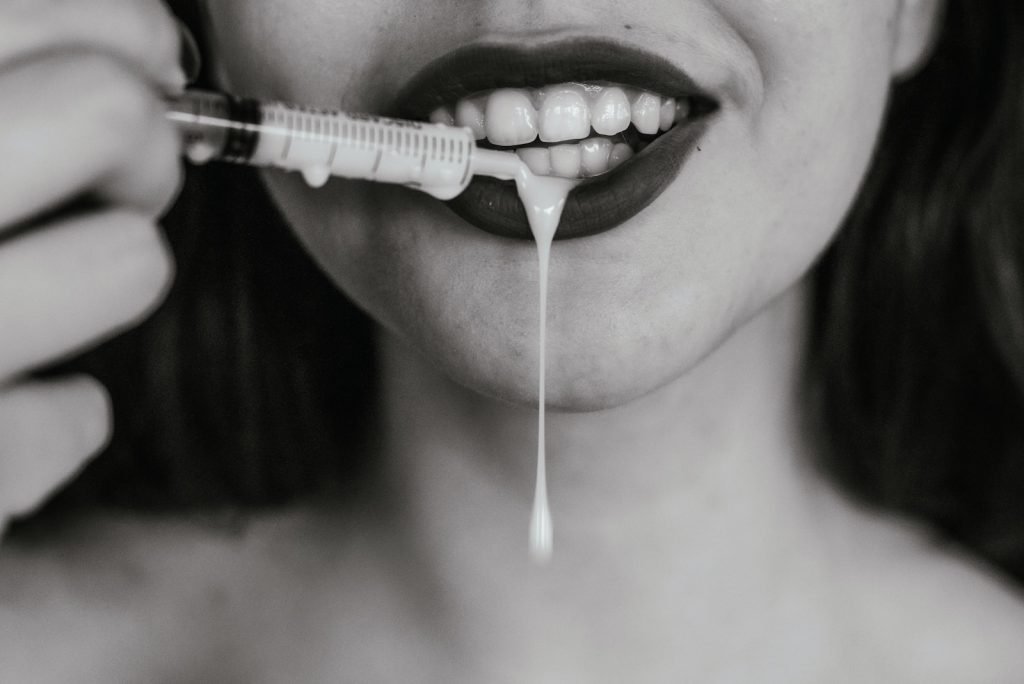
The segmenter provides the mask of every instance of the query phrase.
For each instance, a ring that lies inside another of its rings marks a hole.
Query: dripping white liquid
[[[576,180],[534,175],[526,164],[512,153],[477,149],[473,160],[474,172],[499,178],[515,181],[519,197],[525,208],[530,227],[537,246],[539,273],[539,341],[537,462],[536,483],[529,532],[530,555],[535,562],[544,563],[550,559],[553,551],[553,528],[548,499],[546,476],[546,347],[548,274],[551,246],[569,193],[580,181]],[[330,177],[330,170],[324,166],[313,165],[302,170],[303,177],[310,186],[317,188],[324,186]]]
[[[530,227],[537,246],[539,273],[538,435],[536,484],[529,531],[530,555],[536,563],[545,563],[550,559],[553,551],[553,527],[548,500],[546,473],[546,348],[548,269],[552,242],[560,221],[568,194],[581,181],[532,174],[527,165],[511,153],[477,149],[474,159],[474,172],[515,181],[519,197],[525,208]]]
[[[551,247],[568,194],[578,181],[558,178],[534,176],[523,163],[515,179],[519,196],[524,206],[537,247],[539,272],[539,339],[537,463],[536,483],[529,532],[530,554],[535,562],[544,563],[550,559],[553,551],[553,528],[548,499],[546,476],[546,351],[548,274]]]

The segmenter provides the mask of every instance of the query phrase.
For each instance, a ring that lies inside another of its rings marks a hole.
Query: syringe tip
[[[522,173],[526,164],[514,153],[487,149],[477,147],[474,153],[472,170],[474,175],[485,175],[505,180],[513,180]]]

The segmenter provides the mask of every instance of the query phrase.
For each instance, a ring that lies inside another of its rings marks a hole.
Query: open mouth
[[[515,151],[536,174],[583,179],[568,198],[556,239],[583,237],[606,231],[630,219],[656,199],[677,176],[719,105],[677,67],[658,56],[608,40],[579,39],[529,48],[506,45],[472,45],[454,51],[425,66],[399,94],[396,115],[469,127],[482,147]],[[505,237],[533,239],[513,182],[477,176],[466,190],[448,204],[461,217],[485,231]]]

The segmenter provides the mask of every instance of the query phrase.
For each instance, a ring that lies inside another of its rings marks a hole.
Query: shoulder
[[[232,673],[253,671],[254,663],[281,668],[296,645],[290,634],[323,613],[362,617],[363,627],[374,628],[382,607],[395,600],[393,584],[383,581],[379,552],[340,515],[296,509],[242,517],[156,518],[103,516],[82,520],[36,544],[13,543],[0,548],[0,681],[164,681],[154,673],[174,672],[172,679],[188,678],[182,667],[193,668],[196,679],[249,679]]]
[[[879,517],[847,541],[847,552],[852,561],[844,580],[850,625],[869,652],[877,653],[876,664],[889,681],[926,682],[1018,682],[1024,671],[1024,589],[964,549],[942,539],[925,526],[910,521]]]
[[[0,550],[0,681],[139,681],[140,673],[158,671],[165,661],[195,655],[214,641],[224,599],[214,570],[226,555],[204,534],[185,534],[183,526],[148,522],[140,519],[103,517],[79,520],[34,540],[5,540]]]

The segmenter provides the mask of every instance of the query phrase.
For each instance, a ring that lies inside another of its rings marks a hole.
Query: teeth
[[[553,174],[567,178],[576,178],[580,176],[581,160],[581,150],[579,144],[564,144],[550,147],[551,169]]]
[[[456,125],[471,128],[476,139],[479,140],[486,137],[486,131],[484,123],[485,112],[482,106],[480,98],[464,98],[458,102],[456,106],[455,117]]]
[[[542,147],[518,148],[516,153],[527,165],[534,174],[539,175],[551,175],[552,169],[551,156],[549,148]]]
[[[594,134],[608,136],[616,135],[632,125],[642,134],[652,135],[669,130],[675,123],[686,119],[691,111],[689,99],[664,98],[654,93],[620,86],[567,83],[536,89],[501,89],[464,98],[457,103],[453,111],[451,107],[440,107],[430,114],[431,122],[469,127],[477,140],[486,138],[494,145],[513,147],[529,143],[539,138],[544,142],[560,142],[585,139]]]
[[[565,143],[548,147],[538,146],[517,148],[515,152],[527,165],[534,174],[577,179],[598,176],[617,167],[635,155],[634,150],[626,143],[615,143],[606,137],[591,137],[579,143]]]
[[[660,97],[649,92],[641,91],[634,100],[631,108],[632,122],[640,133],[649,135],[658,133],[661,113],[661,104]]]
[[[613,146],[612,141],[606,138],[589,138],[579,145],[581,152],[581,166],[583,175],[589,177],[598,175],[608,170],[609,166],[609,159]]]
[[[595,132],[602,135],[614,135],[624,130],[629,126],[631,118],[631,107],[625,92],[619,87],[610,87],[603,90],[594,104],[592,112],[592,125]]]
[[[494,92],[488,97],[485,120],[487,137],[490,142],[497,145],[510,146],[526,144],[536,139],[538,115],[531,102],[529,92],[522,90],[502,89]]]
[[[675,121],[676,113],[676,102],[674,98],[665,98],[662,103],[660,111],[660,116],[659,127],[662,132],[666,131],[670,129]]]
[[[616,135],[632,125],[642,134],[651,135],[666,131],[690,116],[689,98],[663,98],[654,93],[620,86],[567,83],[538,89],[502,89],[461,99],[454,107],[440,107],[430,114],[431,122],[469,127],[477,140],[487,138],[492,144],[513,147],[529,143],[539,138],[544,142],[560,142],[586,139],[594,134],[608,136]]]
[[[439,107],[430,115],[429,120],[433,123],[451,126],[455,126],[455,117],[449,108],[445,107]]]
[[[689,99],[680,99],[676,104],[676,109],[674,117],[674,121],[683,121],[689,117],[691,108],[691,103]]]
[[[644,149],[651,141],[625,137],[633,142],[626,144],[620,134],[632,125],[641,134],[651,136],[666,131],[690,116],[690,98],[670,98],[626,86],[567,83],[535,89],[505,88],[464,98],[452,106],[440,106],[429,115],[430,122],[469,127],[477,140],[487,139],[492,145],[512,148],[534,174],[573,178],[589,178],[611,171]],[[555,145],[523,147],[539,139],[545,143],[564,143]]]
[[[612,148],[609,156],[608,165],[609,170],[614,169],[632,157],[634,153],[632,149],[628,144],[622,143],[616,143]]]
[[[540,139],[544,142],[556,142],[586,138],[590,132],[590,109],[582,87],[574,84],[565,84],[547,90],[540,111]]]

